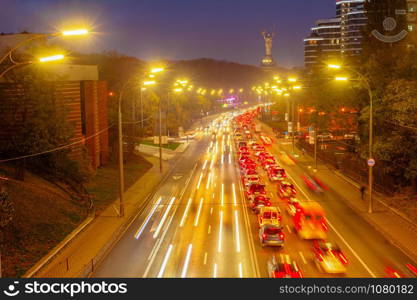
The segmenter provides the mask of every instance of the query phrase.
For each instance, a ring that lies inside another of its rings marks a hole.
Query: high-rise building
[[[365,0],[341,0],[336,2],[336,16],[340,18],[341,47],[341,54],[345,56],[352,56],[359,55],[362,50],[362,36],[364,27],[367,25],[367,20],[366,13],[364,7]]]
[[[331,19],[322,19],[317,21],[315,26],[311,28],[311,33],[308,38],[304,39],[305,51],[305,63],[306,67],[313,67],[317,65],[321,62],[327,60],[340,56],[340,18],[333,18]]]
[[[411,32],[417,32],[417,0],[407,0],[408,7],[407,12],[408,30]]]

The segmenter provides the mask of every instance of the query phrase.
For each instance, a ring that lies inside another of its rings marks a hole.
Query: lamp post
[[[371,86],[369,80],[362,74],[354,68],[347,67],[346,69],[355,73],[358,77],[363,86],[367,89],[368,93],[370,106],[369,107],[369,141],[368,160],[374,160],[373,155],[373,96]],[[373,191],[373,164],[368,163],[368,182],[369,196],[368,209],[368,213],[373,213],[373,199],[372,195]],[[335,80],[338,81],[347,81],[350,79],[347,77],[336,77]],[[329,68],[334,69],[342,69],[342,66],[338,65],[328,65]]]

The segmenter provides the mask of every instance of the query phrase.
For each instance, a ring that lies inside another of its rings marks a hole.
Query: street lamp
[[[357,75],[359,79],[363,86],[367,89],[368,93],[370,106],[369,111],[369,151],[368,149],[369,154],[368,161],[374,161],[373,154],[373,96],[371,86],[369,80],[365,76],[355,69],[348,67],[344,68],[351,71]],[[368,162],[368,182],[369,194],[368,213],[373,213],[373,200],[372,196],[373,188],[373,164]],[[328,65],[328,68],[333,69],[342,69],[342,66],[338,65]],[[335,80],[338,81],[347,81],[350,79],[346,77],[336,77]]]
[[[12,65],[7,68],[1,73],[0,74],[0,78],[2,78],[5,74],[13,69],[23,66],[28,65],[40,63],[44,63],[56,61],[64,59],[64,55],[60,54],[58,54],[56,55],[38,58],[38,60],[36,61],[30,61],[13,63]]]

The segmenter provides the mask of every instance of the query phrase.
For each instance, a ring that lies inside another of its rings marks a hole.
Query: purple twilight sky
[[[87,52],[100,52],[106,50],[113,50],[142,59],[148,60],[164,58],[174,60],[206,57],[248,64],[258,65],[264,53],[262,37],[259,32],[265,29],[271,29],[276,25],[277,35],[274,42],[273,55],[278,64],[285,67],[303,66],[303,38],[309,33],[309,29],[317,19],[335,16],[335,0],[1,0],[2,16],[0,20],[0,32],[18,32],[24,30],[32,32],[50,32],[66,25],[88,24],[93,27],[95,34],[83,40],[71,41],[76,50]]]

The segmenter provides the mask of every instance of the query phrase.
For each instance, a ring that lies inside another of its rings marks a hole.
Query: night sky
[[[18,32],[24,30],[32,32],[50,32],[67,24],[87,24],[93,27],[95,34],[82,41],[70,41],[74,49],[88,53],[113,50],[142,59],[149,60],[164,58],[170,60],[199,58],[204,57],[258,65],[263,55],[263,42],[260,33],[263,29],[271,29],[276,26],[278,34],[274,43],[273,54],[279,65],[286,67],[303,66],[303,38],[309,33],[309,29],[318,18],[335,17],[335,0],[122,0],[0,0],[2,13],[0,20],[0,32]]]

